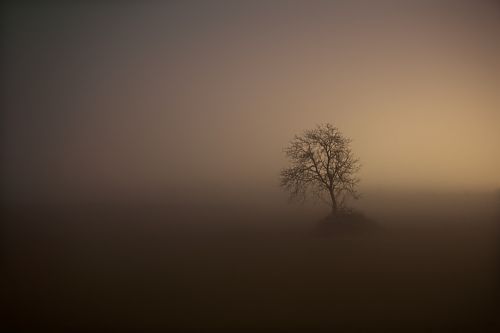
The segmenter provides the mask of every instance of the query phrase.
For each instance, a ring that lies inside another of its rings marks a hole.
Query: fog
[[[500,6],[493,1],[189,1],[109,3],[55,2],[2,5],[1,52],[2,92],[0,177],[1,181],[1,305],[7,315],[1,320],[10,331],[82,332],[87,331],[255,332],[267,329],[278,332],[391,332],[497,332],[500,327],[499,249],[500,197]],[[291,203],[279,184],[280,170],[288,166],[283,150],[294,136],[323,123],[331,123],[352,139],[352,150],[362,163],[359,199],[347,202],[361,223],[325,229],[330,207],[313,199],[301,204]]]
[[[95,4],[7,5],[3,13],[3,53],[4,111],[2,126],[4,195],[11,200],[65,199],[82,196],[149,193],[157,191],[189,194],[209,188],[215,191],[275,191],[279,170],[287,164],[281,151],[294,134],[320,123],[331,122],[353,139],[353,149],[363,163],[361,187],[372,188],[491,190],[500,187],[500,159],[496,151],[500,141],[499,84],[499,8],[490,2],[421,4],[322,2],[277,2],[267,4],[195,3],[100,5]]]

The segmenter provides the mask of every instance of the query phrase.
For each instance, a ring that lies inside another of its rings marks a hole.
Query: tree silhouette
[[[302,135],[295,135],[284,151],[291,162],[291,166],[282,170],[280,174],[280,186],[288,191],[291,199],[305,200],[306,194],[310,192],[331,206],[333,216],[345,208],[345,201],[348,196],[358,199],[359,195],[356,189],[359,179],[355,176],[360,167],[359,160],[353,156],[350,146],[351,140],[343,135],[337,128],[330,124],[323,124],[313,129],[304,131]]]

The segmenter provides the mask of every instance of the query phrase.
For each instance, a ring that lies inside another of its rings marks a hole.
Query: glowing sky
[[[406,187],[494,189],[500,184],[500,6],[491,1],[342,1],[180,2],[161,5],[155,2],[117,5],[77,4],[6,6],[3,11],[2,65],[4,93],[2,170],[6,196],[52,195],[61,196],[76,193],[222,188],[274,190],[280,168],[286,164],[281,151],[293,134],[318,123],[331,122],[353,139],[353,146],[363,165],[363,187],[401,186]]]

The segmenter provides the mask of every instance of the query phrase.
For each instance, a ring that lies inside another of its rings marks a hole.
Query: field
[[[471,204],[459,214],[418,214],[401,204],[402,210],[386,214],[378,230],[362,233],[323,234],[315,229],[316,220],[304,214],[293,218],[269,214],[268,219],[247,209],[221,213],[199,206],[153,207],[123,206],[8,207],[2,226],[2,290],[3,324],[12,332],[24,331],[77,332],[89,331],[172,332],[196,331],[241,332],[321,332],[334,330],[340,332],[476,332],[497,331],[500,325],[497,315],[500,311],[498,271],[499,239],[499,221],[491,200],[474,211]]]

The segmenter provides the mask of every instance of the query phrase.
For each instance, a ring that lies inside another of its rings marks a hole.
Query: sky
[[[353,140],[352,148],[363,164],[361,189],[378,188],[489,190],[500,188],[500,3],[489,1],[210,1],[130,2],[121,3],[70,2],[7,4],[2,7],[2,191],[5,198],[14,200],[166,192],[180,194],[230,192],[277,192],[279,170],[287,165],[282,149],[294,135],[321,123],[332,123]]]

